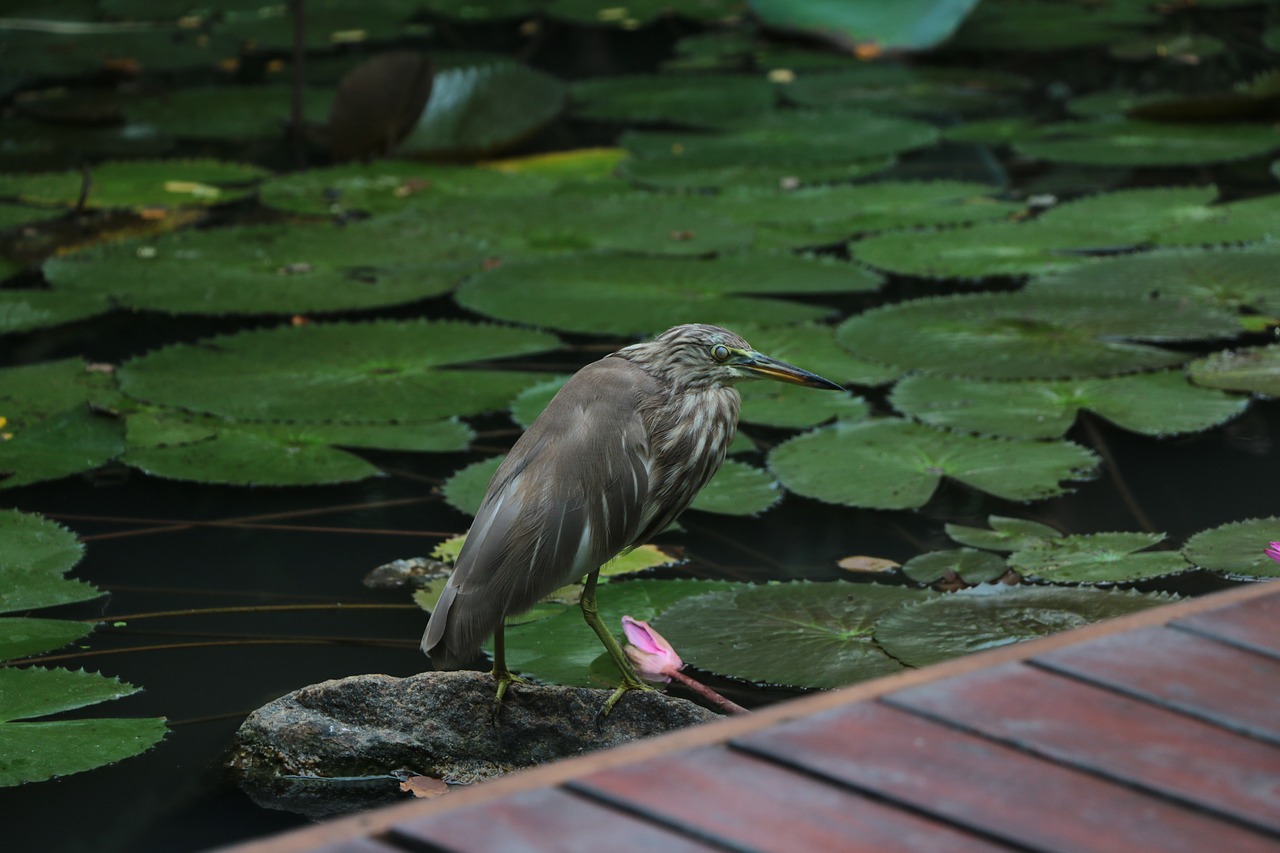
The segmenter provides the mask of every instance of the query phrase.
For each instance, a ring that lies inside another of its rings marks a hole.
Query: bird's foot
[[[491,712],[492,721],[495,727],[499,725],[502,701],[510,685],[514,683],[525,684],[529,681],[504,669],[500,671],[495,668],[491,673],[496,683],[496,691]]]
[[[640,680],[624,676],[623,680],[606,701],[599,714],[600,717],[608,716],[616,705],[626,693],[634,690],[653,691],[654,687]]]

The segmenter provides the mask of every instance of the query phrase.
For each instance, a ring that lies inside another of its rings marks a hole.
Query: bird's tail
[[[471,596],[458,597],[455,587],[447,586],[433,610],[421,643],[423,652],[429,655],[436,670],[451,670],[463,668],[477,659],[483,644],[493,633],[504,617],[502,612],[495,608],[491,614],[486,607],[479,613],[470,600]]]

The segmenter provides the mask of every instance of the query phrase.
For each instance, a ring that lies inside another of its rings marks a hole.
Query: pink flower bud
[[[624,615],[621,620],[628,643],[624,648],[626,655],[640,677],[650,681],[667,682],[671,681],[671,673],[677,672],[685,665],[668,641],[646,623]]]
[[[1280,541],[1270,542],[1269,546],[1264,553],[1274,561],[1280,562]]]

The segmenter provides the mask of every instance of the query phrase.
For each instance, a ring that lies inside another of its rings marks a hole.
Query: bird
[[[821,389],[844,391],[840,385],[797,367],[759,353],[734,332],[711,324],[676,325],[649,341],[626,346],[580,369],[569,379],[519,439],[494,474],[444,590],[431,614],[420,645],[437,670],[460,669],[475,659],[488,636],[494,636],[492,674],[498,685],[492,711],[495,724],[509,685],[523,680],[509,671],[505,661],[504,620],[525,611],[554,590],[586,577],[579,606],[622,675],[622,682],[605,703],[605,715],[630,690],[651,689],[635,673],[618,642],[600,618],[595,597],[599,568],[613,556],[648,542],[686,509],[719,468],[736,433],[741,401],[736,384],[753,379],[770,379]]]

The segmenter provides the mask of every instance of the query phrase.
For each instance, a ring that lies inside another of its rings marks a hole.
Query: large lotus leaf
[[[103,294],[87,293],[67,293],[46,289],[0,289],[0,334],[20,332],[51,327],[99,315],[112,309],[110,302]],[[0,277],[17,269],[6,270],[4,261],[0,258]]]
[[[766,472],[738,461],[726,461],[694,501],[691,508],[709,512],[734,515],[754,515],[769,509],[781,499],[781,492],[776,481]],[[474,516],[481,504],[490,480],[505,457],[501,456],[475,462],[454,473],[444,484],[443,493],[447,503],[462,512]]]
[[[1231,308],[1247,307],[1264,312],[1280,313],[1280,279],[1275,275],[1280,266],[1280,248],[1268,243],[1247,246],[1213,249],[1175,249],[1108,257],[1086,267],[1039,277],[1027,285],[1028,292],[1067,293],[1079,296],[1089,295],[1126,294],[1145,297],[1155,291],[1163,298],[1194,301]]]
[[[502,62],[441,70],[434,77],[430,97],[416,125],[397,147],[401,156],[435,158],[487,155],[507,148],[531,136],[552,121],[564,106],[566,95],[565,85],[555,78],[515,62]]]
[[[1001,50],[1034,53],[1106,45],[1116,40],[1141,34],[1141,27],[1158,24],[1161,18],[1145,4],[1133,3],[1084,4],[1052,2],[1041,0],[986,0],[964,21],[949,45],[962,50]]]
[[[899,377],[903,371],[858,358],[836,342],[835,327],[809,323],[783,326],[742,326],[734,329],[741,334],[760,352],[801,367],[839,384],[884,385]]]
[[[524,624],[508,625],[505,632],[506,661],[510,669],[556,683],[575,686],[616,686],[621,676],[608,660],[603,646],[585,621],[579,607],[567,607],[555,615]],[[626,615],[648,622],[677,602],[687,598],[736,588],[741,585],[723,581],[642,579],[613,582],[599,588],[597,598],[601,618],[617,637],[621,637],[621,616]]]
[[[855,422],[844,422],[796,437],[776,447],[769,456],[769,467],[790,491],[827,502],[876,509],[904,509],[924,506],[945,476],[1006,500],[1024,501],[1058,495],[1067,490],[1060,481],[1093,477],[1100,460],[1091,451],[1070,442],[1038,442],[977,437],[941,431],[895,418]]]
[[[901,0],[891,3],[849,3],[844,0],[749,0],[750,7],[766,25],[788,30],[797,30],[831,41],[843,49],[858,45],[884,50],[922,51],[936,46],[949,38],[977,4],[979,0]]]
[[[1019,293],[987,293],[916,300],[874,309],[852,317],[839,326],[836,340],[858,355],[908,369],[992,379],[1041,378],[1116,374],[1176,365],[1186,360],[1188,355],[1128,341],[1180,341],[1229,338],[1239,333],[1239,321],[1228,312],[1202,305],[1182,304],[1175,300],[1104,297],[1080,298]]]
[[[666,155],[678,157],[688,163],[706,167],[726,165],[829,164],[876,158],[931,145],[938,139],[938,131],[930,125],[909,119],[852,110],[768,112],[750,119],[731,123],[723,133],[687,132],[630,132],[623,137],[622,145],[640,156]]]
[[[1106,119],[1100,121],[1063,123],[1042,128],[1037,138],[1015,140],[1014,147],[1021,155],[1059,162],[1104,166],[1182,166],[1215,163],[1252,157],[1280,148],[1280,131],[1266,124],[1183,124]]]
[[[1089,588],[1064,588],[987,585],[905,606],[881,619],[876,625],[875,638],[891,655],[911,666],[923,667],[956,657],[1029,640],[1173,602],[1177,598],[1164,593],[1152,594],[1133,591],[1107,591]]]
[[[772,191],[794,187],[844,183],[873,175],[891,168],[897,160],[891,155],[836,163],[811,163],[792,152],[785,152],[769,163],[744,163],[733,160],[716,161],[709,157],[690,159],[677,152],[640,157],[631,157],[620,165],[618,174],[639,187],[663,190],[693,191],[698,190],[755,188]]]
[[[181,88],[165,96],[133,101],[125,108],[130,121],[179,137],[198,139],[243,139],[281,136],[291,113],[291,87],[283,85]],[[333,95],[332,91],[309,87],[304,90],[303,114],[306,121],[321,123],[325,120]]]
[[[772,85],[762,76],[728,75],[686,75],[660,74],[587,79],[574,84],[572,90],[573,114],[582,118],[630,123],[668,123],[698,127],[713,127],[772,109],[775,97]]]
[[[1198,187],[1129,189],[1116,192],[1091,195],[1046,211],[1036,220],[1039,227],[1060,229],[1068,233],[1093,231],[1095,243],[1083,247],[1109,249],[1122,248],[1148,243],[1165,230],[1189,223],[1194,225],[1213,215],[1207,205],[1217,197],[1217,189],[1212,186]]]
[[[1271,397],[1280,397],[1280,343],[1271,345],[1218,352],[1192,362],[1188,367],[1189,376],[1197,385],[1234,391],[1250,392]]]
[[[67,620],[24,617],[0,618],[0,661],[22,658],[63,647],[89,634],[93,629],[93,625],[86,622]],[[4,571],[0,569],[0,577],[4,577]]]
[[[557,182],[536,172],[425,163],[400,160],[379,160],[369,163],[353,163],[280,175],[264,181],[259,190],[260,200],[268,206],[297,213],[344,215],[357,211],[380,213],[400,209],[412,200],[414,204],[437,202],[443,207],[478,197],[540,196],[551,191]]]
[[[989,197],[994,188],[982,184],[954,181],[883,181],[852,186],[818,187],[787,192],[735,191],[722,193],[708,200],[713,209],[732,219],[755,227],[763,240],[775,245],[799,246],[837,243],[861,233],[914,226],[956,224],[1008,217],[1022,209],[1021,205],[997,201]]]
[[[1191,563],[1209,570],[1243,578],[1267,578],[1280,577],[1280,564],[1266,556],[1264,552],[1270,542],[1280,541],[1280,517],[1252,519],[1225,524],[1196,534],[1187,540],[1182,553]]]
[[[889,272],[923,277],[976,279],[985,277],[1048,273],[1092,263],[1094,259],[1079,253],[1106,241],[1105,232],[1087,227],[1047,227],[1033,221],[1026,223],[982,223],[971,227],[922,232],[908,231],[874,235],[853,243],[849,247],[855,259]]]
[[[481,263],[481,252],[473,251],[470,258],[432,260],[433,254],[380,220],[351,226],[278,224],[177,231],[141,241],[108,244],[47,260],[42,270],[57,292],[81,295],[83,299],[109,297],[113,303],[135,309],[201,314],[309,313],[363,309],[410,302],[443,293]]]
[[[155,161],[106,162],[90,168],[87,175],[83,171],[51,172],[0,175],[0,195],[13,196],[29,202],[70,207],[76,205],[83,189],[87,188],[83,206],[91,208],[134,208],[221,204],[242,198],[254,191],[252,184],[268,173],[257,166],[213,160],[161,160]]]
[[[1062,533],[1051,526],[1025,519],[992,515],[987,518],[990,529],[953,524],[945,524],[945,530],[948,536],[959,543],[974,548],[997,551],[1016,551],[1046,539],[1062,537]]]
[[[971,548],[962,548],[928,552],[912,558],[901,567],[904,574],[918,583],[932,584],[951,574],[971,585],[993,581],[1003,576],[1008,570],[1004,559],[992,553]]]
[[[499,359],[547,351],[558,346],[557,338],[544,333],[463,322],[413,320],[397,322],[315,324],[254,330],[189,344],[177,344],[128,361],[119,371],[120,386],[128,395],[145,402],[246,420],[287,420],[342,423],[390,423],[431,420],[504,408],[519,391],[546,379],[545,373],[442,368],[485,359]]]
[[[83,553],[83,547],[72,533],[53,522],[34,515],[0,509],[0,612],[21,611],[87,600],[98,597],[102,593],[85,582],[67,579],[62,576],[79,561]]]
[[[877,621],[908,603],[929,599],[931,592],[891,586],[842,582],[822,583],[800,582],[740,587],[730,591],[710,593],[676,603],[661,614],[655,624],[687,663],[719,674],[765,684],[782,684],[818,688],[832,688],[896,672],[902,666],[884,653],[872,637]]]
[[[118,419],[92,411],[88,405],[80,404],[30,423],[6,440],[0,440],[0,488],[10,488],[63,477],[97,468],[116,457],[123,450],[122,429]]]
[[[746,324],[786,324],[819,318],[830,313],[828,309],[753,295],[767,293],[827,293],[867,289],[866,272],[841,261],[787,255],[737,254],[704,260],[585,255],[506,264],[472,277],[459,288],[455,297],[464,307],[501,319],[566,330],[615,334],[655,333],[693,318],[732,327]]]
[[[991,382],[920,375],[908,376],[895,386],[890,400],[896,409],[931,425],[1017,438],[1060,438],[1073,425],[1080,410],[1089,410],[1127,430],[1159,437],[1198,432],[1213,428],[1245,411],[1248,399],[1190,385],[1180,370],[1130,376],[1056,381]]]
[[[117,679],[82,671],[0,668],[0,735],[0,786],[11,786],[79,772],[112,763],[148,750],[164,737],[166,730],[164,718],[79,719],[50,722],[11,722],[87,706],[134,693],[138,689]]]
[[[472,436],[470,428],[455,420],[400,424],[280,424],[242,423],[175,412],[148,411],[127,415],[127,449],[120,460],[148,473],[175,479],[246,485],[306,485],[354,481],[381,474],[376,466],[338,447],[357,447],[418,451],[458,451],[466,448]]]
[[[1026,577],[1053,583],[1109,584],[1137,581],[1184,572],[1193,568],[1178,551],[1139,552],[1166,539],[1164,534],[1115,532],[1065,536],[1041,540],[1014,551],[1008,558],[1010,567]]]
[[[1026,88],[1028,82],[1023,78],[991,71],[969,68],[916,67],[902,65],[883,65],[866,64],[839,72],[801,74],[782,91],[787,99],[806,107],[865,108],[889,112],[918,113],[973,113],[992,110],[1012,103],[1011,95]]]
[[[5,432],[15,434],[23,427],[54,415],[82,403],[87,403],[106,408],[112,407],[119,397],[113,376],[107,371],[92,368],[80,359],[72,358],[0,369],[0,416],[5,419]]]
[[[1280,232],[1280,193],[1223,204],[1218,204],[1206,207],[1198,219],[1188,218],[1152,235],[1152,242],[1159,246],[1186,246],[1255,241],[1273,241]]]

